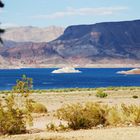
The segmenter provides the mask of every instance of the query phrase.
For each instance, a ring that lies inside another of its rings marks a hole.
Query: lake
[[[20,78],[23,74],[27,75],[29,77],[33,78],[34,85],[34,89],[43,89],[62,88],[91,88],[100,87],[119,86],[140,86],[140,75],[125,75],[117,74],[116,72],[124,70],[129,70],[132,68],[79,68],[78,70],[82,71],[82,73],[64,74],[52,74],[51,72],[56,69],[52,68],[36,68],[34,69],[18,69],[4,70],[0,70],[0,90],[8,90],[12,89],[12,86],[14,86],[16,82],[16,80]]]

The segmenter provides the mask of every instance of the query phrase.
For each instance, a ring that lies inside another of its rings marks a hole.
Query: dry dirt
[[[95,96],[96,91],[78,91],[63,93],[64,92],[58,93],[44,93],[40,94],[34,93],[31,98],[43,104],[47,107],[49,113],[45,114],[41,114],[37,115],[38,114],[33,114],[34,118],[34,124],[32,127],[28,127],[29,130],[32,130],[32,134],[26,134],[10,136],[6,136],[0,137],[0,140],[39,140],[39,138],[46,138],[42,140],[140,140],[140,127],[132,127],[106,128],[102,128],[87,130],[70,131],[66,132],[50,132],[46,131],[46,125],[53,122],[57,125],[61,122],[61,121],[54,117],[54,115],[55,111],[63,105],[65,104],[76,103],[94,102],[98,102],[100,103],[113,105],[117,104],[117,105],[122,103],[129,104],[135,104],[139,105],[140,104],[140,92],[139,88],[134,90],[127,90],[109,91],[105,91],[108,93],[108,97],[102,99]],[[138,95],[139,97],[138,99],[133,99],[132,96],[134,95]],[[48,139],[51,138],[53,139]]]

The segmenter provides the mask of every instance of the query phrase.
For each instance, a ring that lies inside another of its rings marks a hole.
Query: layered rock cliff
[[[23,43],[19,45],[17,43],[15,46],[2,48],[0,50],[0,55],[5,59],[11,61],[11,63],[17,63],[23,66],[23,67],[27,65],[32,65],[36,67],[49,66],[68,65],[73,64],[71,65],[76,65],[80,67],[87,66],[92,66],[96,64],[98,66],[109,65],[113,67],[117,64],[127,67],[130,64],[134,65],[137,64],[139,65],[140,55],[140,20],[136,20],[134,21],[112,22],[99,23],[91,25],[83,25],[69,26],[64,32],[64,34],[59,37],[55,40],[48,43]]]

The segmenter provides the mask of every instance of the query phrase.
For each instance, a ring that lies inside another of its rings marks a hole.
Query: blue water
[[[61,88],[92,88],[99,87],[118,86],[140,86],[140,75],[123,75],[115,73],[118,71],[127,70],[132,69],[130,68],[82,68],[78,69],[83,72],[82,73],[68,74],[54,74],[50,73],[55,69],[51,68],[47,68],[45,69],[26,69],[4,70],[0,70],[0,90],[8,90],[12,89],[12,86],[14,86],[16,82],[16,80],[20,78],[23,74],[25,74],[29,77],[33,78],[34,85],[34,89],[42,89]]]

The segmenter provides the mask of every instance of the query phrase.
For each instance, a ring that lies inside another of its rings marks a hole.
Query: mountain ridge
[[[98,23],[90,25],[82,25],[70,26],[66,28],[63,34],[56,39],[47,43],[37,43],[21,44],[20,47],[18,46],[10,48],[0,48],[0,55],[5,59],[12,63],[11,64],[15,65],[15,63],[23,67],[29,66],[30,67],[40,67],[59,66],[63,66],[72,65],[80,67],[100,66],[104,67],[105,66],[112,66],[112,64],[118,66],[126,66],[124,67],[130,66],[139,65],[140,55],[140,20],[133,20],[135,21],[112,22],[108,22]]]
[[[16,42],[48,42],[53,40],[60,36],[62,34],[63,34],[64,29],[65,28],[56,26],[42,27],[26,26],[20,26],[18,27],[12,27],[6,28],[6,30],[5,34],[2,35],[3,39],[6,40]]]

